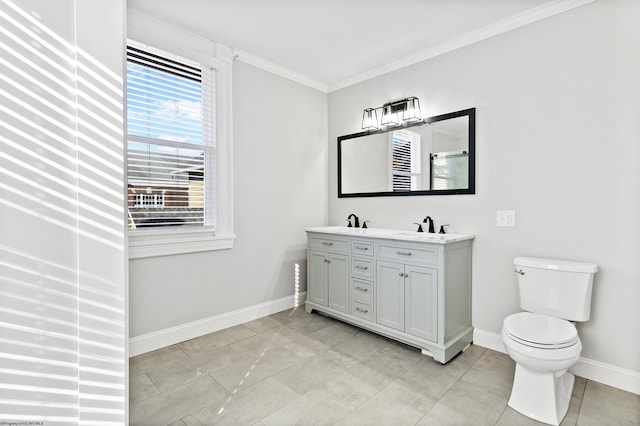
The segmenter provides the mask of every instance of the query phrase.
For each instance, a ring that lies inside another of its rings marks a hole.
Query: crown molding
[[[333,83],[328,84],[328,92],[332,92],[384,74],[393,71],[409,66],[464,47],[486,39],[521,27],[595,1],[596,0],[556,0],[503,20],[483,27],[451,40],[428,49],[423,50],[401,59]]]
[[[234,56],[237,60],[264,70],[288,79],[301,84],[315,89],[324,93],[328,93],[328,87],[327,83],[317,80],[284,67],[249,53],[240,49],[234,49]]]
[[[464,47],[486,39],[521,27],[584,5],[596,0],[555,0],[498,22],[485,26],[449,41],[415,53],[401,59],[332,83],[324,82],[292,70],[237,48],[232,50],[232,57],[240,61],[325,93],[329,93],[361,82],[423,61]],[[145,15],[132,9],[127,10],[137,15]]]

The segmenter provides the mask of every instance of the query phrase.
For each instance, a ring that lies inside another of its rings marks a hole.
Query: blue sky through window
[[[169,141],[176,141],[197,144],[202,144],[202,83],[135,63],[127,62],[127,104],[128,134],[138,136]]]

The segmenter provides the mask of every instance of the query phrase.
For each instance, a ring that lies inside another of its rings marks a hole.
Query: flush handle
[[[517,270],[516,268],[515,272],[521,275],[525,275],[525,271],[521,270]]]

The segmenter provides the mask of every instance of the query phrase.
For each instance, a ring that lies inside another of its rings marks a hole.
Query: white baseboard
[[[574,366],[569,371],[575,375],[581,377],[624,390],[636,394],[640,394],[640,372],[629,370],[612,365],[582,357],[581,356]],[[473,343],[480,346],[500,352],[506,353],[502,342],[502,338],[500,334],[490,332],[482,330],[474,329],[473,339]]]
[[[129,358],[138,355],[211,333],[289,309],[299,306],[303,309],[306,298],[306,291],[298,294],[266,302],[199,320],[135,337],[129,339]]]

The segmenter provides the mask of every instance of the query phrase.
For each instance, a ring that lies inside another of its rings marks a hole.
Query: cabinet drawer
[[[351,278],[351,292],[353,297],[360,299],[363,301],[373,303],[373,282],[356,278]]]
[[[351,264],[351,271],[352,275],[355,275],[369,278],[373,278],[374,274],[374,263],[372,259],[365,259],[353,257]]]
[[[436,266],[438,262],[437,248],[408,246],[398,246],[381,243],[377,247],[377,255],[379,259],[391,260],[406,263],[425,265]]]
[[[362,302],[357,300],[352,300],[352,315],[372,322],[374,318],[372,305],[367,303]]]
[[[352,254],[360,256],[373,256],[374,248],[373,242],[359,241],[352,241],[351,252]]]
[[[309,238],[309,248],[343,253],[349,253],[349,241],[328,237],[325,238],[323,237],[314,236]]]

